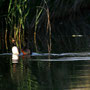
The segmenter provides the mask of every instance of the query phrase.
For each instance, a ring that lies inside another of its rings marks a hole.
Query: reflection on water
[[[0,55],[0,90],[89,90],[90,88],[90,57],[87,55],[85,58],[85,53],[81,54],[79,52],[78,56],[77,53],[63,53],[62,56],[58,56],[58,54],[50,55],[51,59],[48,59],[48,55],[44,54],[44,56],[40,56],[40,54],[35,56],[36,55],[28,56],[18,56],[20,57],[15,56],[15,59],[13,55]]]
[[[19,56],[15,54],[12,54],[12,63],[18,63]]]

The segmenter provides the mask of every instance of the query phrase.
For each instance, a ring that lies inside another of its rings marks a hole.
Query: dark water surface
[[[90,53],[86,52],[81,52],[83,53],[69,53],[53,54],[49,55],[48,53],[44,54],[39,54],[35,53],[34,52],[32,56],[24,56],[20,55],[19,57],[15,56],[15,59],[13,55],[7,53],[1,54],[0,55],[0,90],[90,90]]]

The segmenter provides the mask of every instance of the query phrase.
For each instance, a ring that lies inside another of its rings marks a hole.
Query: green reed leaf
[[[12,3],[12,0],[10,0],[8,11],[9,13],[10,11]]]

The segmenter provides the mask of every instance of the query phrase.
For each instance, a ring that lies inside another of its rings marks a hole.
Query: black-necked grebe
[[[20,55],[19,54],[19,50],[17,46],[15,44],[15,39],[12,39],[13,46],[12,49],[12,54]],[[33,53],[29,50],[31,49],[29,49],[25,47],[26,48],[21,49],[21,53],[24,55],[28,55]]]

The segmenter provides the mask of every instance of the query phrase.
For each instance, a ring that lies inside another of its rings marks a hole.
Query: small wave
[[[50,56],[48,55],[53,56],[57,56],[70,57],[68,56],[73,57],[71,56],[75,57],[75,56],[79,57],[90,56],[90,52],[86,52],[74,53],[63,53],[59,54],[51,53],[39,53],[33,52],[31,56]],[[0,56],[7,55],[12,55],[12,53],[4,53],[0,54]],[[22,56],[24,54],[20,53],[19,56]]]
[[[83,52],[79,53],[63,53],[59,54],[49,53],[32,53],[32,56],[49,56],[47,55],[54,56],[89,56],[90,54],[89,52]]]
[[[0,54],[0,56],[11,55],[13,54],[11,53],[4,53]]]
[[[29,60],[36,61],[79,61],[90,60],[90,57],[62,57],[64,58],[52,59],[31,59]]]

